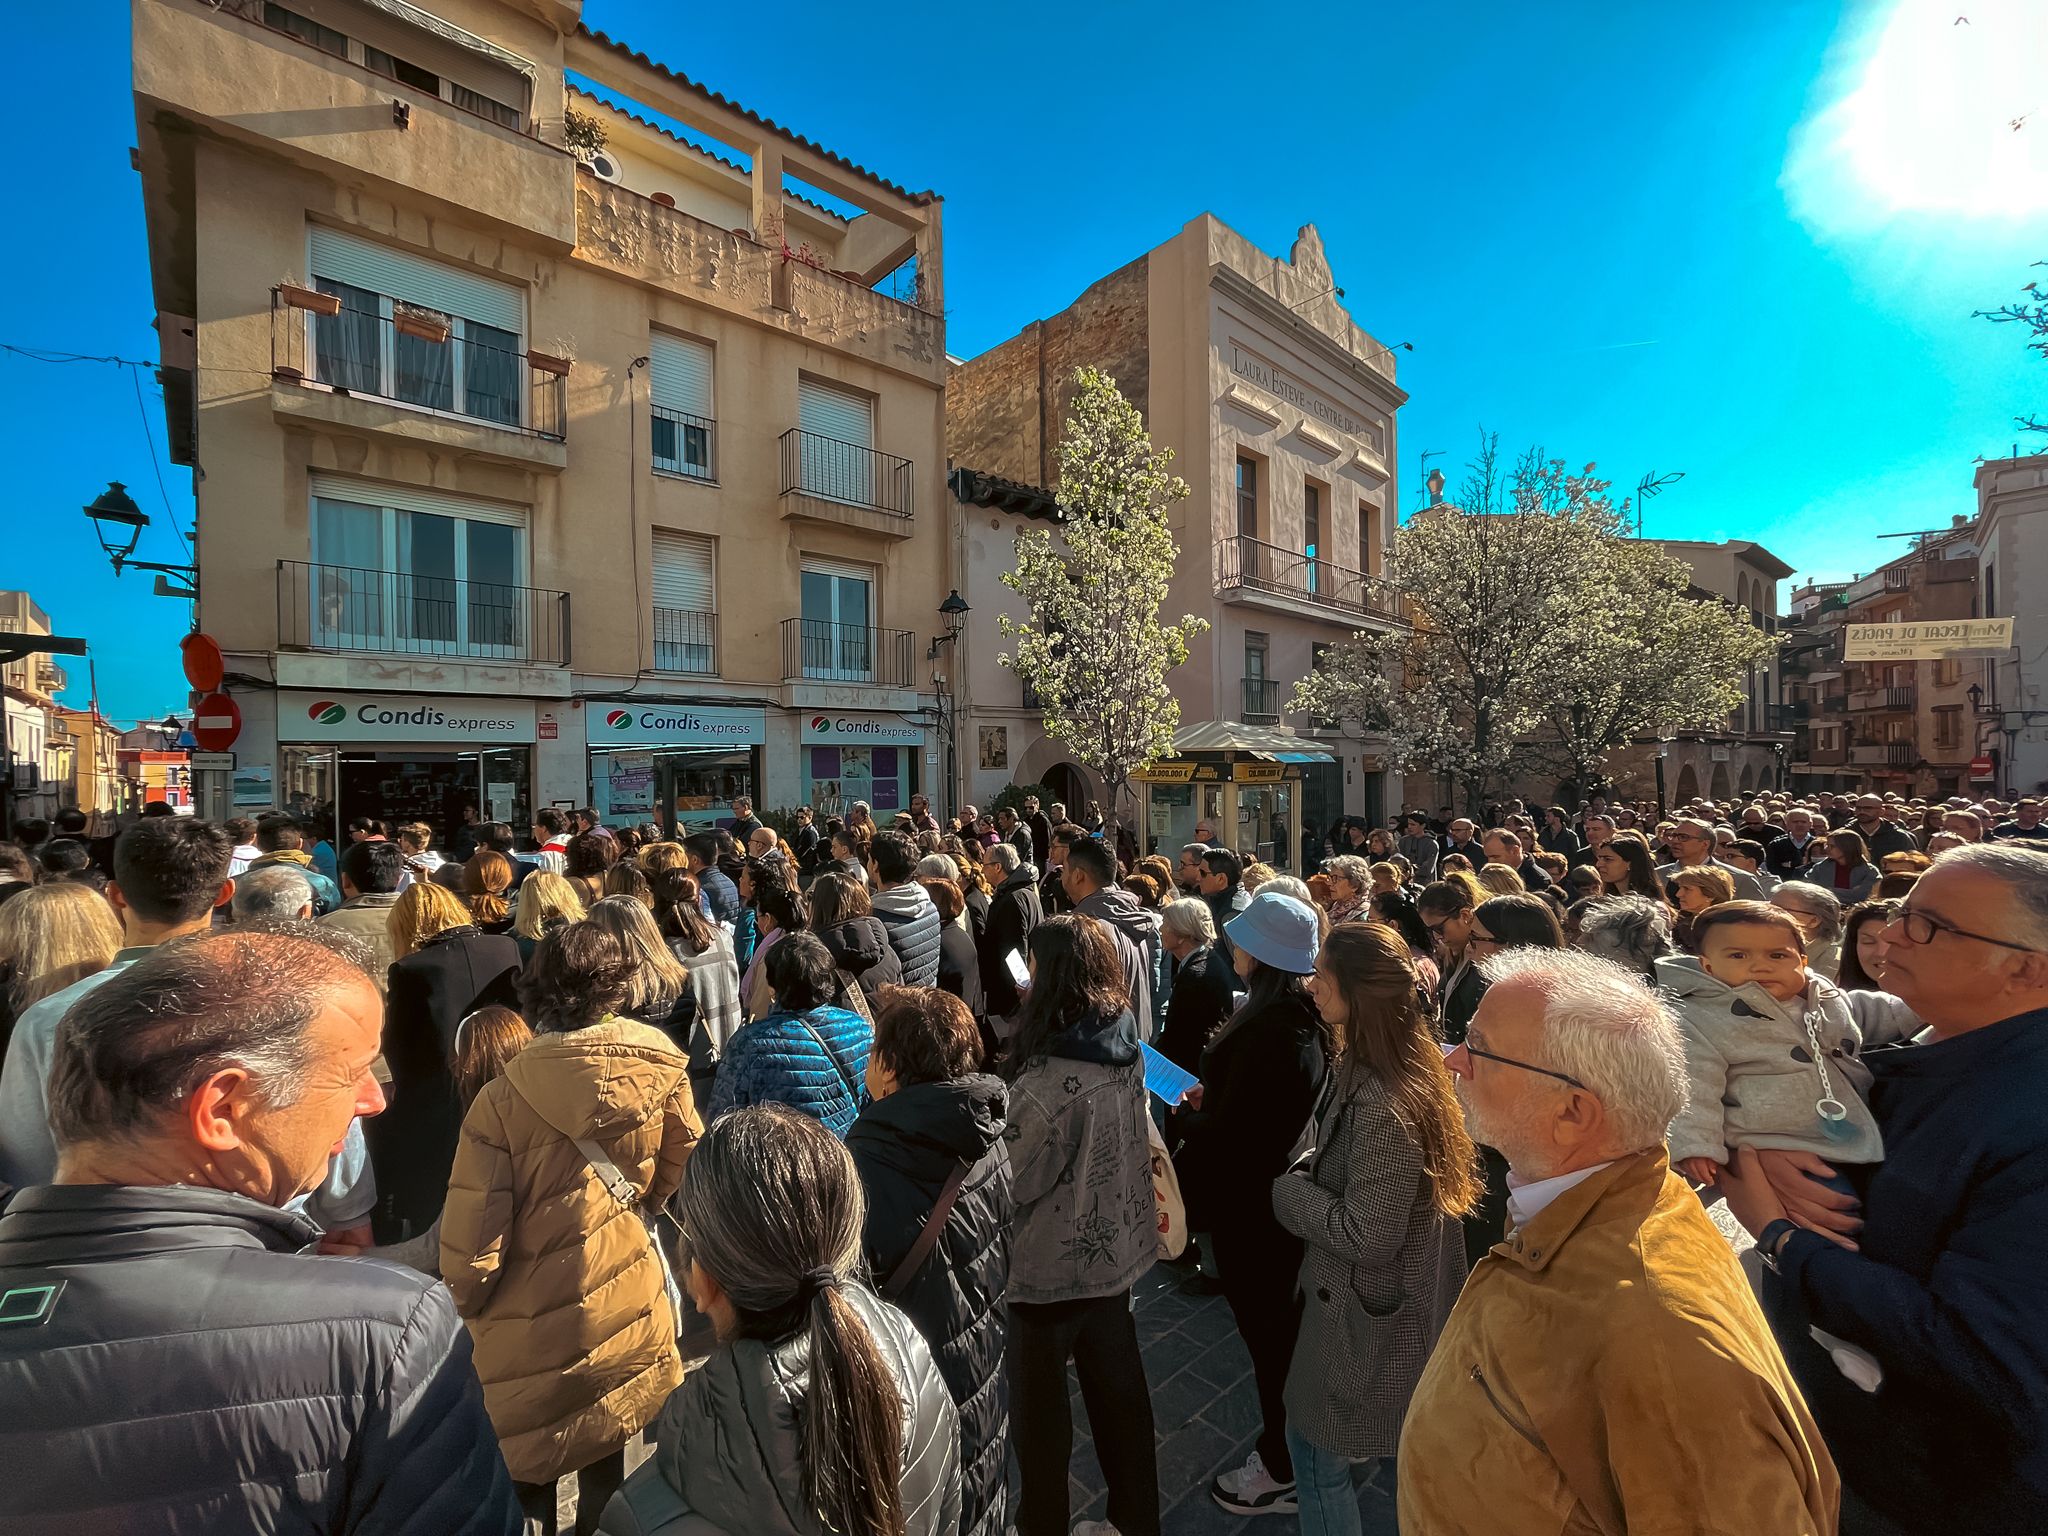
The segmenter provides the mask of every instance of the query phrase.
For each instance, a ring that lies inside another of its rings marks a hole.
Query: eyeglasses
[[[2025,953],[2041,953],[2036,947],[2002,939],[1964,929],[1923,912],[1908,907],[1900,910],[1885,927],[1898,926],[1908,942],[1916,946],[1929,945],[1939,931]]]
[[[1500,943],[1495,937],[1482,931],[1475,924],[1468,932],[1468,944],[1483,944],[1494,945]]]
[[[1434,922],[1424,919],[1424,925],[1430,933],[1438,935],[1442,933],[1445,926],[1452,918],[1447,916]]]
[[[1461,1044],[1447,1047],[1445,1051],[1446,1059],[1462,1048],[1469,1057],[1485,1059],[1507,1065],[1564,1082],[1583,1091],[1590,1091],[1582,1081],[1570,1075],[1484,1050],[1471,1044],[1469,1039]]]

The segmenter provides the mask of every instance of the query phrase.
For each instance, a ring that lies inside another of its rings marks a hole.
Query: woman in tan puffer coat
[[[521,981],[521,1007],[536,1036],[478,1096],[464,1120],[442,1221],[440,1266],[472,1335],[476,1369],[531,1531],[554,1532],[555,1479],[578,1473],[578,1536],[595,1530],[598,1513],[623,1477],[623,1446],[650,1422],[683,1378],[666,1275],[642,1216],[615,1199],[578,1140],[615,1167],[650,1213],[673,1195],[700,1129],[683,1057],[660,1030],[616,1015],[631,982],[633,960],[613,934],[581,921],[543,937]]]

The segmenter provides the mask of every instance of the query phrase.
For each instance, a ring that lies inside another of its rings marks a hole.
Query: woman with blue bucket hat
[[[1264,890],[1224,925],[1249,993],[1205,1049],[1200,1062],[1200,1082],[1174,1116],[1168,1135],[1183,1142],[1176,1162],[1192,1227],[1209,1232],[1222,1288],[1252,1359],[1263,1419],[1262,1433],[1244,1466],[1225,1472],[1212,1483],[1211,1496],[1224,1508],[1246,1516],[1295,1510],[1295,1478],[1287,1448],[1283,1396],[1302,1310],[1296,1291],[1304,1245],[1274,1218],[1271,1194],[1311,1118],[1329,1066],[1329,1035],[1305,985],[1317,958],[1319,922],[1313,907],[1289,895]]]

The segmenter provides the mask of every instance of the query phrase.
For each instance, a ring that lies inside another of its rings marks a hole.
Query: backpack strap
[[[899,1297],[929,1258],[945,1228],[951,1212],[971,1172],[984,1166],[989,1158],[974,1162],[963,1159],[950,1174],[915,1241],[880,1289],[883,1298],[892,1301]]]
[[[824,1052],[840,1078],[853,1104],[858,1108],[860,1101],[860,1093],[846,1067],[806,1013],[793,1011],[793,1015],[804,1027]]]

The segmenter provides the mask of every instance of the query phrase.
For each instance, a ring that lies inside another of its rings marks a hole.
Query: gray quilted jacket
[[[1284,1396],[1289,1427],[1322,1450],[1354,1459],[1394,1455],[1411,1396],[1466,1277],[1462,1226],[1436,1211],[1423,1172],[1421,1148],[1401,1121],[1381,1081],[1368,1072],[1347,1069],[1334,1074],[1317,1113],[1314,1152],[1273,1183],[1274,1212],[1281,1225],[1305,1241],[1299,1286],[1305,1306]]]
[[[936,984],[941,950],[941,924],[935,905],[923,887],[912,881],[880,891],[872,899],[873,915],[882,923],[891,946],[899,958],[904,986],[929,987]]]
[[[658,1422],[656,1454],[633,1474],[604,1510],[599,1536],[825,1536],[824,1527],[804,1497],[800,1470],[799,1425],[810,1383],[807,1330],[776,1344],[743,1338],[719,1347],[671,1396]],[[949,1392],[922,1337],[903,1314],[858,1286],[848,1286],[840,1293],[862,1314],[904,1398],[901,1496],[907,1536],[956,1536],[961,1512],[959,1420]]]

